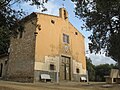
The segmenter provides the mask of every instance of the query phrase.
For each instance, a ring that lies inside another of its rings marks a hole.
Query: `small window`
[[[78,67],[76,70],[76,73],[79,73],[80,72]]]
[[[54,64],[50,64],[50,70],[55,70],[55,65]]]
[[[65,9],[64,12],[64,19],[67,19],[67,14]]]
[[[5,61],[5,66],[7,63],[7,61]]]
[[[66,11],[64,9],[64,17],[66,20]]]
[[[63,42],[69,44],[69,36],[65,34],[63,34]]]
[[[76,33],[75,31],[75,35],[78,35],[77,31]]]
[[[51,20],[51,23],[54,24],[56,22],[53,20]]]
[[[24,27],[25,26],[19,26],[18,29],[19,34],[19,38],[22,38],[23,37]]]

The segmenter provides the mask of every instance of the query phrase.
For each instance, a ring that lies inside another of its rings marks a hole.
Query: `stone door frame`
[[[60,66],[59,70],[60,68],[59,72],[60,70],[60,74],[59,77],[60,75],[60,80],[63,80],[68,81],[66,80],[71,81],[71,57],[65,55],[61,55],[60,62]],[[65,61],[61,60],[64,58]],[[68,73],[68,74],[67,75],[67,73]]]

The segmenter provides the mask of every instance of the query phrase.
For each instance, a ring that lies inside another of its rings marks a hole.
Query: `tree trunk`
[[[120,61],[118,61],[118,64],[119,74],[120,76]]]

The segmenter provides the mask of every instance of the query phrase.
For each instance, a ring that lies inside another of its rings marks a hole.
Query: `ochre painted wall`
[[[36,37],[36,42],[35,57],[35,61],[38,62],[45,62],[45,56],[51,56],[62,55],[62,54],[71,56],[72,58],[73,59],[81,63],[82,63],[83,70],[84,69],[86,69],[85,51],[84,42],[84,36],[71,24],[68,20],[68,18],[65,19],[64,16],[65,15],[61,15],[62,14],[63,14],[63,13],[62,8],[60,13],[60,16],[55,16],[44,14],[39,14],[38,12],[37,17],[37,22],[38,20],[37,25],[38,23],[41,27],[41,30],[38,30],[38,28],[36,28],[36,32],[38,33]],[[70,42],[69,44],[65,44],[63,41],[63,33],[69,35],[69,42]],[[66,46],[68,46],[68,50],[66,52],[65,47]],[[53,24],[51,21],[52,19],[54,22]],[[67,13],[66,15],[68,15]],[[76,34],[77,32],[77,36]]]

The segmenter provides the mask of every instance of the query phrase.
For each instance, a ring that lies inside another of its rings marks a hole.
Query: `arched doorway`
[[[2,77],[3,65],[1,62],[0,67],[0,77]]]

